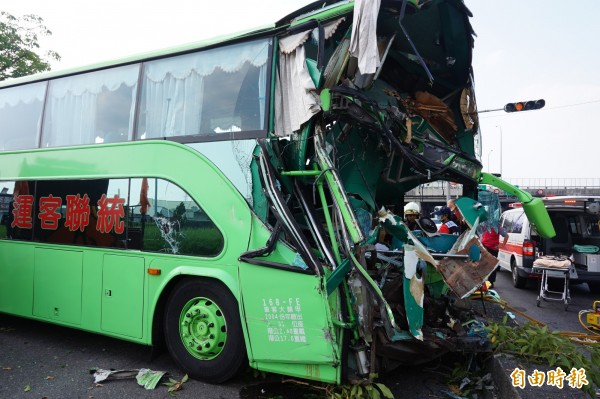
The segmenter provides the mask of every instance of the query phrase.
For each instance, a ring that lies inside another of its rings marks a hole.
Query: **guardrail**
[[[535,196],[541,196],[554,195],[558,196],[569,195],[594,196],[600,196],[600,178],[517,178],[513,179],[509,178],[505,180],[512,184],[517,186]],[[456,198],[462,195],[462,185],[450,182],[438,181],[422,185],[408,192],[405,196],[405,201],[438,202],[445,202],[446,197]],[[496,189],[501,201],[511,201],[515,198],[500,190]]]

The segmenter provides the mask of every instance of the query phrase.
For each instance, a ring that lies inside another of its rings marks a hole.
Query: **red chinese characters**
[[[41,228],[44,229],[56,230],[58,227],[58,222],[61,218],[60,209],[62,202],[62,198],[50,195],[47,197],[41,197],[39,201],[39,210],[38,217],[41,222]]]
[[[66,207],[61,214],[63,198],[50,195],[39,198],[37,217],[40,221],[40,228],[47,230],[57,230],[61,219],[65,214],[64,227],[73,232],[78,230],[84,232],[90,221],[91,211],[89,194],[66,195]],[[111,198],[102,193],[102,197],[98,201],[96,230],[102,233],[111,233],[122,234],[124,230],[124,206],[126,199],[115,195]],[[26,194],[15,196],[13,202],[13,219],[10,226],[25,229],[33,229],[34,196]]]
[[[125,198],[120,198],[116,195],[112,198],[108,198],[104,193],[98,202],[98,211],[97,213],[98,217],[96,225],[97,230],[102,233],[107,233],[114,229],[115,233],[120,234],[124,232],[124,222],[121,220],[124,216],[124,208]]]
[[[14,217],[10,227],[17,227],[25,229],[31,229],[32,225],[33,195],[19,195],[14,198],[13,204],[14,208],[12,212]]]
[[[89,203],[89,198],[87,194],[84,194],[82,198],[79,194],[76,195],[66,195],[67,204],[65,226],[71,231],[80,230],[82,233],[89,223],[90,208]]]

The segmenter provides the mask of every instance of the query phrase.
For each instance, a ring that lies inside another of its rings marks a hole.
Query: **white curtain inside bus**
[[[136,64],[57,79],[50,82],[42,135],[42,147],[48,147],[83,144],[126,141],[131,139],[134,125],[135,98],[140,65]]]
[[[248,43],[243,43],[149,62],[144,65],[144,73],[138,131],[139,138],[144,139],[167,137],[211,134],[264,129],[266,89],[266,65],[270,40],[261,40]]]
[[[302,124],[309,120],[313,115],[320,111],[320,102],[316,87],[308,70],[305,44],[310,37],[313,42],[318,42],[318,29],[312,29],[289,36],[281,38],[279,42],[280,55],[275,92],[275,134],[279,136],[288,136],[300,129]],[[344,17],[324,25],[324,40],[329,39],[345,19]]]
[[[47,83],[41,82],[33,84],[4,89],[0,91],[0,150],[10,150],[34,148],[38,147],[38,137],[41,121],[43,104]]]

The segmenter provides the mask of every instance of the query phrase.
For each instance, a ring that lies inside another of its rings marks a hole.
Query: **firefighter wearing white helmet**
[[[404,222],[410,230],[417,230],[420,228],[417,224],[417,220],[420,214],[420,206],[415,202],[408,202],[404,207]]]

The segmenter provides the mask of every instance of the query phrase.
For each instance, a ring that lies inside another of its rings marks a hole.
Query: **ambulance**
[[[571,282],[586,282],[591,292],[600,293],[600,197],[574,196],[556,196],[542,198],[551,220],[556,233],[553,238],[543,238],[538,234],[535,224],[531,223],[523,209],[519,204],[511,204],[510,209],[502,213],[500,224],[510,236],[505,246],[500,243],[498,256],[500,267],[512,273],[513,285],[518,288],[524,288],[529,278],[540,276],[532,270],[533,262],[540,256],[547,255],[568,257],[574,264],[569,276]]]

